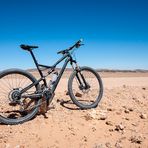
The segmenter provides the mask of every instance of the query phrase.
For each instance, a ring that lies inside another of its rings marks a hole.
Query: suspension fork
[[[84,87],[86,89],[89,87],[84,77],[84,75],[81,73],[81,68],[78,65],[76,61],[73,61],[73,63],[71,63],[73,69],[76,70],[76,76],[80,85],[80,87]],[[73,63],[75,63],[76,67],[74,68]],[[81,81],[80,76],[81,76],[82,79],[82,81]],[[83,84],[86,86],[83,86]],[[78,73],[80,73],[78,74]],[[81,75],[79,76],[79,75]],[[82,82],[82,81],[84,81]]]

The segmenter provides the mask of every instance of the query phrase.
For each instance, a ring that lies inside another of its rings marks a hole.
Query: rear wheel
[[[23,95],[27,96],[28,95],[34,94],[38,89],[39,91],[39,85],[33,87],[24,93],[20,95],[20,91],[31,84],[37,80],[29,73],[28,73],[25,71],[17,69],[9,69],[11,70],[7,70],[0,73],[0,122],[1,122],[5,124],[17,124],[22,123],[31,119],[36,115],[38,111],[38,107],[33,107],[36,106],[39,104],[40,100],[28,98],[29,97],[22,97]]]
[[[81,70],[79,71],[74,71],[72,75],[70,77],[68,84],[68,88],[69,94],[73,102],[79,107],[83,109],[88,109],[97,107],[102,97],[103,93],[103,86],[101,78],[97,72],[91,68],[87,67],[83,67],[79,69]]]

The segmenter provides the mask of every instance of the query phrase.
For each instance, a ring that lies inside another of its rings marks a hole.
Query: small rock
[[[78,92],[76,92],[75,96],[78,97],[83,97],[81,96],[83,95]]]
[[[115,147],[118,148],[122,148],[123,147],[121,143],[120,142],[116,142]]]
[[[125,113],[129,113],[129,110],[127,109],[124,110]]]
[[[111,108],[107,108],[107,111],[114,111],[116,109]]]
[[[87,121],[90,120],[94,119],[95,120],[103,120],[107,119],[107,115],[106,110],[96,111],[98,110],[93,109],[84,116]]]
[[[113,129],[109,129],[109,132],[113,132],[115,130]]]
[[[86,136],[83,137],[84,142],[87,142],[88,141]]]
[[[113,126],[113,123],[110,121],[106,121],[106,124],[112,126]]]
[[[92,119],[97,119],[98,118],[98,114],[96,110],[94,109],[93,109],[89,112],[88,112],[87,116],[91,117],[89,118]]]
[[[116,113],[117,115],[121,115],[121,111],[117,111]]]
[[[132,99],[136,101],[139,100],[137,98],[133,97]]]
[[[143,137],[141,136],[131,136],[129,140],[133,143],[141,144],[143,140]]]
[[[132,125],[136,127],[138,125],[136,123],[132,123]]]
[[[100,118],[99,116],[98,120],[106,120],[107,119],[107,115],[104,113],[100,113]]]
[[[140,115],[141,119],[147,119],[147,115],[143,113]]]
[[[112,148],[111,144],[112,143],[108,142],[106,143],[105,144],[107,148]]]
[[[124,119],[129,121],[130,119],[126,117]]]
[[[69,95],[69,92],[67,91],[64,93],[67,95]]]
[[[94,127],[92,127],[92,131],[95,132],[96,130],[96,128]]]
[[[102,144],[94,144],[96,145],[92,148],[104,148],[104,145]]]
[[[121,124],[117,125],[116,124],[115,130],[117,131],[124,130],[125,127]]]
[[[62,99],[57,99],[57,103],[63,103],[65,101]]]
[[[146,88],[144,87],[141,89],[146,90]]]
[[[118,140],[121,142],[121,141],[126,139],[126,137],[122,137]]]
[[[131,112],[135,110],[131,107],[130,107],[127,109]]]

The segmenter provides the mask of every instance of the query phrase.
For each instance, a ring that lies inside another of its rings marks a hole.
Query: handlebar
[[[78,41],[72,46],[67,49],[59,51],[59,52],[56,53],[59,54],[64,54],[68,52],[74,48],[78,48],[83,45],[85,45],[80,43],[84,40],[82,39],[81,39]]]

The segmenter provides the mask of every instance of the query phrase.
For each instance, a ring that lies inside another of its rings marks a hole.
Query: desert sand
[[[148,73],[100,73],[103,79],[104,89],[104,94],[102,99],[97,108],[88,110],[81,110],[70,101],[70,97],[66,95],[67,89],[67,75],[61,80],[59,85],[56,91],[56,94],[52,103],[50,106],[50,110],[46,113],[46,117],[42,115],[38,115],[32,120],[22,124],[13,126],[0,124],[0,148],[67,148],[123,148],[129,148],[127,147],[136,148],[148,148]]]

